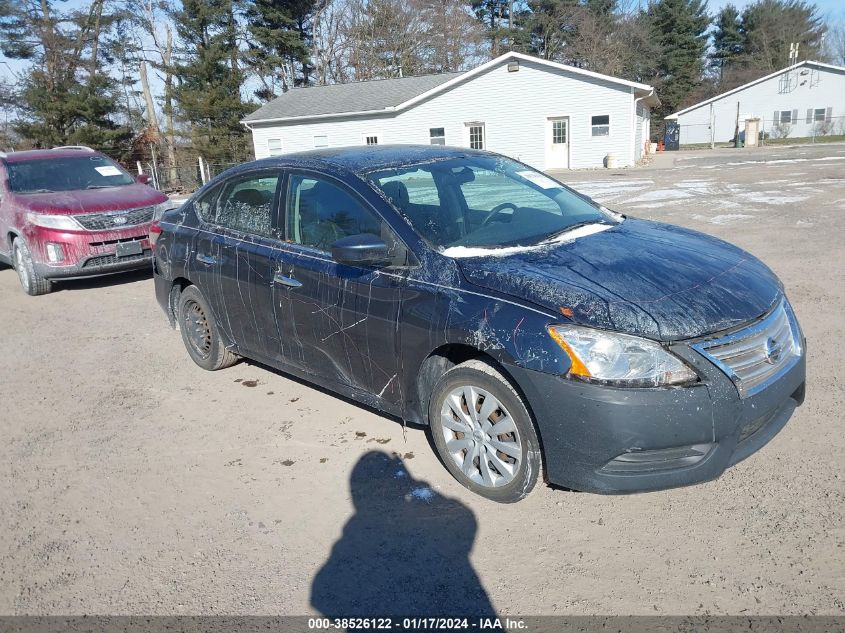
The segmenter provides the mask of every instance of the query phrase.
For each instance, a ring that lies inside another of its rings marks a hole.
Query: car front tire
[[[34,266],[31,253],[23,239],[18,237],[14,240],[12,248],[13,252],[13,264],[18,274],[22,289],[31,296],[37,296],[49,293],[52,289],[52,282],[37,273]]]
[[[540,444],[530,413],[521,396],[507,379],[492,365],[481,360],[474,359],[453,367],[440,378],[434,387],[429,408],[430,429],[436,449],[445,466],[460,483],[477,494],[500,503],[513,503],[527,496],[536,484],[542,465]]]
[[[179,329],[185,346],[190,356],[198,366],[209,371],[214,371],[231,366],[238,360],[238,356],[226,349],[217,325],[201,292],[194,286],[189,286],[181,292],[177,312]]]

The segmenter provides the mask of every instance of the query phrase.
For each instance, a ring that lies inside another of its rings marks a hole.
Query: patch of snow
[[[774,195],[763,192],[746,192],[748,193],[741,194],[743,198],[751,202],[775,205],[791,204],[792,203],[800,202],[807,199],[807,196],[783,195]]]
[[[455,246],[442,250],[441,254],[453,258],[482,257],[499,257],[546,248],[600,232],[608,229],[616,225],[600,224],[590,224],[563,233],[552,240],[529,246],[499,247],[475,247]]]
[[[722,225],[755,217],[747,214],[721,214],[708,218],[707,216],[697,215],[693,215],[692,218],[698,220],[718,225]]]
[[[420,487],[418,488],[414,488],[406,497],[407,500],[414,499],[421,500],[430,503],[433,498],[435,494],[430,488],[426,487]]]
[[[659,190],[650,191],[636,197],[625,200],[628,203],[658,201],[669,201],[685,199],[693,197],[691,193],[685,190],[669,189],[657,189]]]

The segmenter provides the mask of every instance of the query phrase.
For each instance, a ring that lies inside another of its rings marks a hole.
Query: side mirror
[[[136,182],[140,183],[141,184],[149,184],[151,181],[151,177],[149,174],[141,173],[143,174],[138,174],[136,177]]]
[[[331,246],[332,258],[339,263],[354,266],[362,266],[384,264],[389,263],[390,259],[387,246],[381,238],[373,234],[365,233],[342,238],[334,242]]]

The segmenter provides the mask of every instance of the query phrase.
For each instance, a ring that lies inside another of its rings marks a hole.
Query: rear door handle
[[[284,276],[284,274],[278,271],[273,278],[274,283],[276,283],[290,287],[295,288],[302,287],[303,284],[299,281],[291,277]]]
[[[213,256],[207,255],[200,253],[196,254],[196,260],[204,264],[208,264],[209,265],[217,263],[217,258]]]

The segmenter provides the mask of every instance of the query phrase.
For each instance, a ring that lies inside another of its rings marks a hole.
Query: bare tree
[[[825,52],[831,63],[845,67],[845,22],[841,21],[829,26],[825,39]]]

